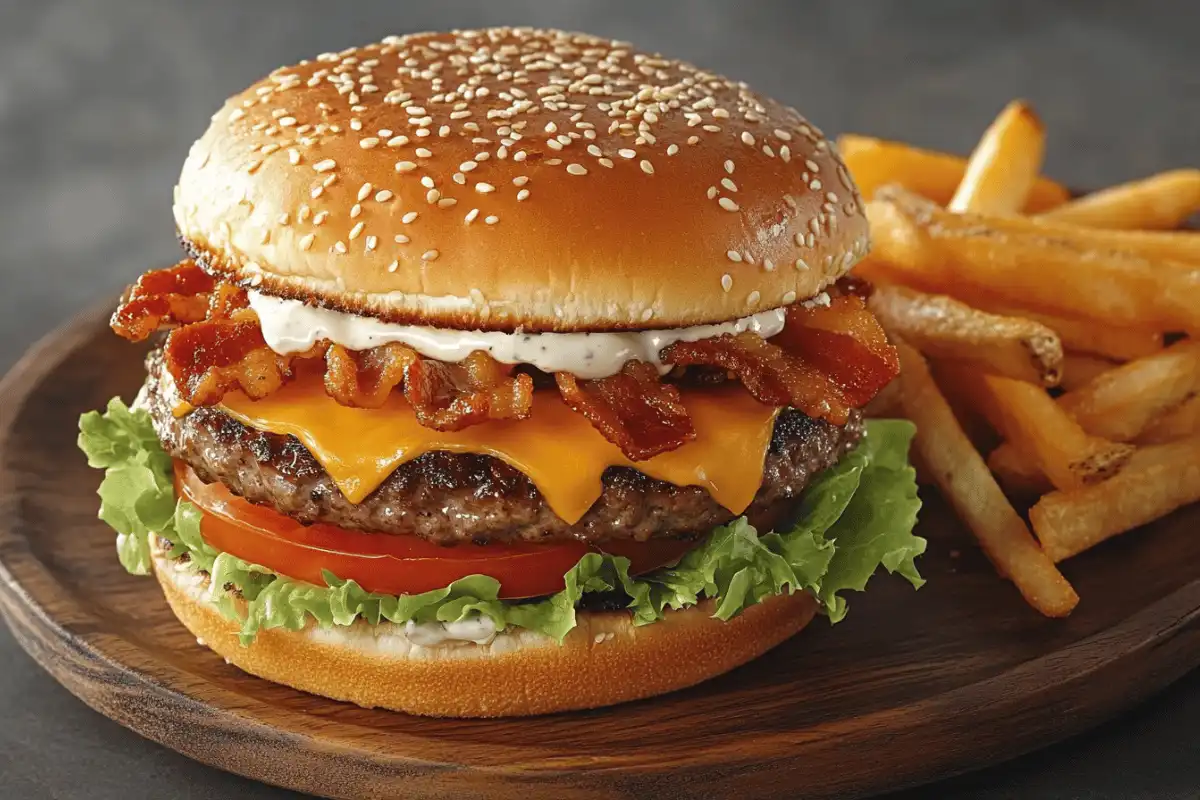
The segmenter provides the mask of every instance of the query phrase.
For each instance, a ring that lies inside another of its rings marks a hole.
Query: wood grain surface
[[[74,445],[77,415],[119,394],[129,400],[142,380],[141,352],[106,332],[103,309],[67,324],[37,347],[0,384],[0,608],[23,647],[72,692],[103,714],[201,762],[275,784],[333,797],[477,798],[808,797],[856,796],[934,779],[1011,757],[1077,732],[1140,700],[1200,663],[1200,509],[1188,509],[1072,560],[1064,570],[1084,599],[1073,617],[1059,622],[1042,619],[999,579],[937,498],[927,498],[920,529],[932,544],[920,566],[929,584],[915,594],[902,580],[878,576],[866,594],[852,597],[849,618],[834,628],[820,620],[766,657],[692,690],[605,710],[505,721],[432,720],[362,709],[306,695],[245,675],[195,643],[168,610],[153,579],[127,576],[116,561],[112,532],[96,519],[98,472],[89,469]]]

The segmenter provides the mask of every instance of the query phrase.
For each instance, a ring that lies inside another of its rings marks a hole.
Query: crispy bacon
[[[855,406],[865,405],[899,373],[898,355],[878,321],[866,306],[862,293],[835,296],[828,306],[807,308],[795,305],[789,309],[785,328],[773,341],[788,352],[801,357],[808,363],[830,376],[843,390],[848,401]]]
[[[206,316],[210,294],[215,281],[190,260],[184,260],[169,268],[144,273],[132,287],[111,318],[110,326],[119,335],[132,341],[144,340],[164,324],[201,322]]]
[[[251,398],[259,399],[277,390],[292,376],[291,361],[296,356],[282,356],[270,350],[263,338],[257,317],[252,312],[244,313],[233,319],[213,319],[186,325],[171,331],[164,346],[164,362],[184,399],[193,405],[202,406],[218,403],[226,393],[239,389]]]
[[[449,363],[418,357],[405,369],[404,394],[422,425],[441,431],[454,431],[493,419],[526,419],[532,410],[533,382],[528,374],[511,375],[509,370],[482,351],[474,351],[461,363]]]
[[[718,366],[736,374],[752,395],[761,402],[797,408],[809,416],[841,425],[847,421],[851,406],[840,387],[828,376],[801,358],[788,353],[751,332],[745,332],[735,335],[725,334],[718,337],[691,342],[677,342],[663,349],[659,357],[665,362],[680,365],[708,364]]]
[[[579,381],[573,374],[562,372],[555,373],[556,382],[564,399],[571,408],[585,417],[606,439],[615,444],[633,461],[640,461],[677,448],[697,436],[677,388],[661,381],[657,369],[647,362],[629,361],[618,374],[601,379]]]
[[[380,408],[399,385],[421,425],[443,431],[457,430],[492,419],[523,419],[528,417],[532,406],[533,380],[527,375],[510,376],[510,371],[482,351],[473,352],[462,363],[447,363],[425,358],[405,345],[390,343],[361,352],[351,351],[339,345],[330,346],[326,355],[325,385],[327,393],[343,405],[368,408]]]

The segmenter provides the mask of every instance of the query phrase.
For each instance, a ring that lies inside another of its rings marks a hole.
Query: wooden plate
[[[142,379],[141,351],[107,333],[101,310],[72,322],[39,345],[0,383],[0,606],[22,646],[73,693],[104,714],[148,737],[205,763],[274,784],[336,797],[473,798],[739,797],[860,795],[935,779],[1011,757],[1075,733],[1148,696],[1200,663],[1200,508],[1192,508],[1085,554],[1067,565],[1067,573],[1084,600],[1069,621],[1040,618],[986,565],[951,515],[937,501],[928,501],[920,527],[933,544],[920,565],[929,585],[915,594],[903,580],[877,576],[866,595],[852,597],[848,620],[832,628],[820,620],[766,657],[692,690],[605,710],[508,721],[440,721],[372,711],[313,697],[247,676],[196,644],[166,608],[154,580],[127,576],[116,562],[112,532],[96,520],[98,473],[87,468],[74,443],[77,416],[118,394],[130,399]]]

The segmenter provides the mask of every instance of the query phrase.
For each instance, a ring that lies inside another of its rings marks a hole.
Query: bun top
[[[725,321],[810,298],[847,271],[869,248],[861,197],[831,142],[796,112],[719,75],[614,41],[551,30],[499,28],[394,37],[282,68],[227,102],[189,153],[175,193],[174,214],[180,235],[203,267],[270,293],[397,322],[499,330],[592,330],[672,327]]]

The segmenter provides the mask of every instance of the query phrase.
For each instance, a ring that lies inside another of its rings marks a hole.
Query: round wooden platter
[[[141,351],[108,334],[99,310],[67,325],[41,343],[0,383],[0,606],[17,639],[37,661],[87,704],[143,735],[205,763],[274,784],[334,797],[474,798],[740,798],[856,796],[932,780],[1006,759],[1082,730],[1142,699],[1200,663],[1200,508],[1189,509],[1086,553],[1065,566],[1083,599],[1075,614],[1065,622],[1042,619],[981,558],[961,527],[936,499],[928,497],[920,528],[932,543],[920,566],[929,584],[917,593],[896,577],[876,576],[867,594],[852,596],[849,618],[833,628],[822,620],[756,662],[693,689],[643,702],[589,712],[495,721],[434,720],[359,708],[307,695],[245,675],[196,643],[170,614],[153,579],[127,576],[116,561],[112,533],[96,519],[98,475],[75,448],[77,416],[117,394],[130,398],[142,380]]]

